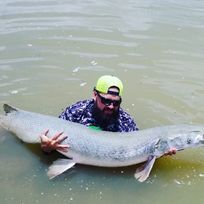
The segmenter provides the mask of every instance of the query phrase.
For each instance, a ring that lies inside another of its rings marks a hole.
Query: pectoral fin
[[[149,156],[149,157],[146,163],[138,168],[137,169],[134,176],[135,176],[135,177],[138,181],[143,182],[148,178],[152,168],[156,159],[156,156]]]
[[[50,166],[48,171],[47,174],[49,178],[50,179],[51,179],[61,174],[75,165],[75,162],[73,160],[69,159],[59,159],[57,160]]]

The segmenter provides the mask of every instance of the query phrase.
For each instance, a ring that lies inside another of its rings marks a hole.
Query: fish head
[[[195,147],[204,146],[204,128],[202,131],[202,129],[200,130],[193,130],[186,133],[182,133],[178,135],[177,134],[174,138],[170,138],[170,147],[172,148],[176,148],[178,150],[182,150],[186,148]]]
[[[195,130],[197,131],[193,131],[189,133],[186,137],[186,140],[185,140],[187,148],[189,146],[204,146],[204,130]]]
[[[172,148],[176,149],[177,151],[192,147],[195,147],[204,146],[204,128],[202,131],[202,129],[200,130],[195,130],[187,132],[177,134],[170,136],[172,137],[162,138],[158,139],[153,145],[153,149],[154,153],[155,156],[159,157],[170,151]]]

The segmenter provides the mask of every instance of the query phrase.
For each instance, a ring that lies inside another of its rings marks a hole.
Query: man
[[[120,107],[122,100],[123,85],[120,79],[114,76],[104,75],[99,78],[93,91],[93,98],[90,100],[86,100],[80,101],[69,107],[64,110],[59,117],[66,120],[83,124],[91,128],[105,131],[120,132],[125,132],[134,131],[138,130],[138,129],[132,117],[127,113]],[[48,130],[41,136],[41,146],[43,151],[48,152],[55,150],[67,151],[69,146],[60,144],[66,137],[60,136],[64,133],[57,133],[54,137],[49,139],[47,136]]]
[[[120,79],[114,76],[104,75],[98,79],[93,91],[93,98],[90,100],[86,100],[80,101],[71,106],[66,108],[59,117],[66,120],[79,123],[88,126],[88,128],[92,128],[105,131],[120,132],[125,132],[134,131],[138,130],[136,124],[131,116],[123,110],[120,106],[122,99],[123,85]],[[49,131],[48,129],[44,134],[41,135],[41,147],[44,152],[50,152],[53,150],[60,150],[65,152],[68,151],[69,146],[60,144],[68,136],[62,136],[63,132],[57,133],[54,137],[50,138],[46,137]],[[165,154],[168,155],[176,154],[176,150],[174,148]]]

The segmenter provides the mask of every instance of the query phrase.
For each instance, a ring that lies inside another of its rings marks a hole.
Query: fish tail
[[[6,114],[9,113],[16,111],[19,111],[17,109],[7,104],[5,104],[4,103],[3,108]]]
[[[5,128],[5,126],[3,122],[4,122],[5,115],[4,117],[4,115],[0,115],[0,127]]]
[[[3,129],[8,129],[8,125],[6,121],[7,121],[6,118],[7,118],[7,114],[18,111],[17,109],[7,104],[3,104],[3,108],[5,112],[5,115],[0,115],[0,127],[5,128]]]

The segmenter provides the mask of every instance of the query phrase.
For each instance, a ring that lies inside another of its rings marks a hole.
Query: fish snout
[[[200,141],[202,145],[203,144],[204,146],[204,134],[202,134],[202,137]]]

